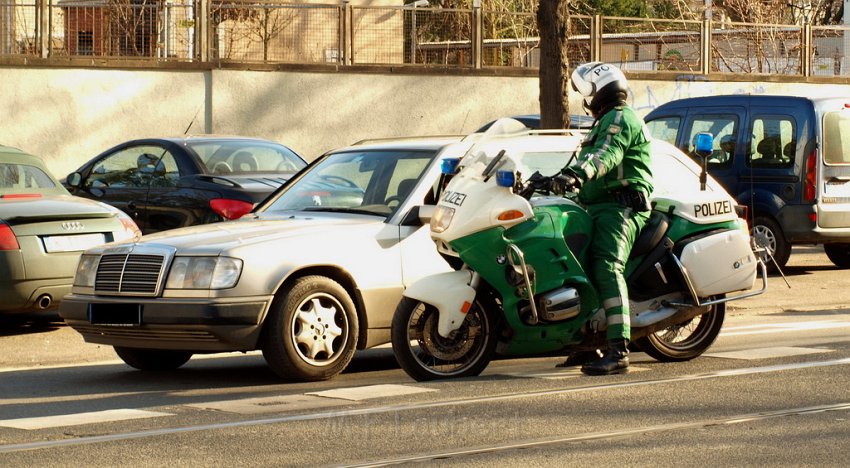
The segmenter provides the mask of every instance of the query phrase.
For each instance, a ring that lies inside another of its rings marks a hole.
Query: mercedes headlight
[[[176,256],[172,263],[166,284],[166,289],[224,289],[234,287],[239,279],[243,264],[242,260],[228,257],[204,257]]]
[[[438,205],[430,222],[430,228],[432,232],[441,233],[445,231],[450,225],[455,212],[455,209],[440,205]]]
[[[77,268],[74,281],[74,286],[89,287],[94,287],[96,274],[100,257],[99,255],[87,255],[83,254],[80,258]]]

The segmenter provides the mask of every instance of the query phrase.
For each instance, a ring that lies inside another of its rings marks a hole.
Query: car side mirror
[[[425,226],[430,224],[430,220],[436,209],[436,205],[419,205],[413,207],[405,216],[401,222],[401,225],[408,226]]]
[[[82,175],[78,172],[74,172],[67,176],[66,183],[70,186],[75,188],[79,188],[81,184],[82,180]]]
[[[422,225],[428,225],[436,210],[436,205],[421,205],[419,208],[418,217]]]

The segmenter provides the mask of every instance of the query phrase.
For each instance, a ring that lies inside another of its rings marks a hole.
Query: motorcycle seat
[[[643,255],[648,252],[660,242],[666,233],[669,227],[669,220],[667,216],[661,212],[657,211],[652,211],[650,216],[633,245],[629,258],[635,258]]]

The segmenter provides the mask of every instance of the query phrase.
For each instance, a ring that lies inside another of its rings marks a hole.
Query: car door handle
[[[837,177],[832,177],[828,179],[827,183],[836,182],[850,182],[850,176],[835,176]]]
[[[131,201],[127,204],[127,208],[131,217],[135,218],[139,218],[139,214],[137,210],[137,205],[135,201]]]

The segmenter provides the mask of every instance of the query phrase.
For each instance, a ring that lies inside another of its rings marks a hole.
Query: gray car
[[[270,367],[283,378],[299,380],[325,380],[343,371],[357,350],[388,343],[392,315],[405,287],[424,275],[450,270],[447,261],[436,251],[426,223],[441,179],[440,163],[446,156],[458,157],[470,144],[456,137],[392,141],[360,144],[326,154],[268,198],[255,211],[238,220],[188,227],[146,236],[139,241],[90,249],[82,256],[73,291],[62,304],[59,314],[89,342],[111,345],[128,365],[144,370],[174,369],[186,363],[193,354],[261,349]]]
[[[70,292],[78,261],[83,250],[109,242],[137,238],[140,234],[138,227],[126,214],[106,204],[73,196],[51,175],[40,158],[22,152],[15,148],[0,146],[0,313],[6,314],[56,310],[63,296]]]

